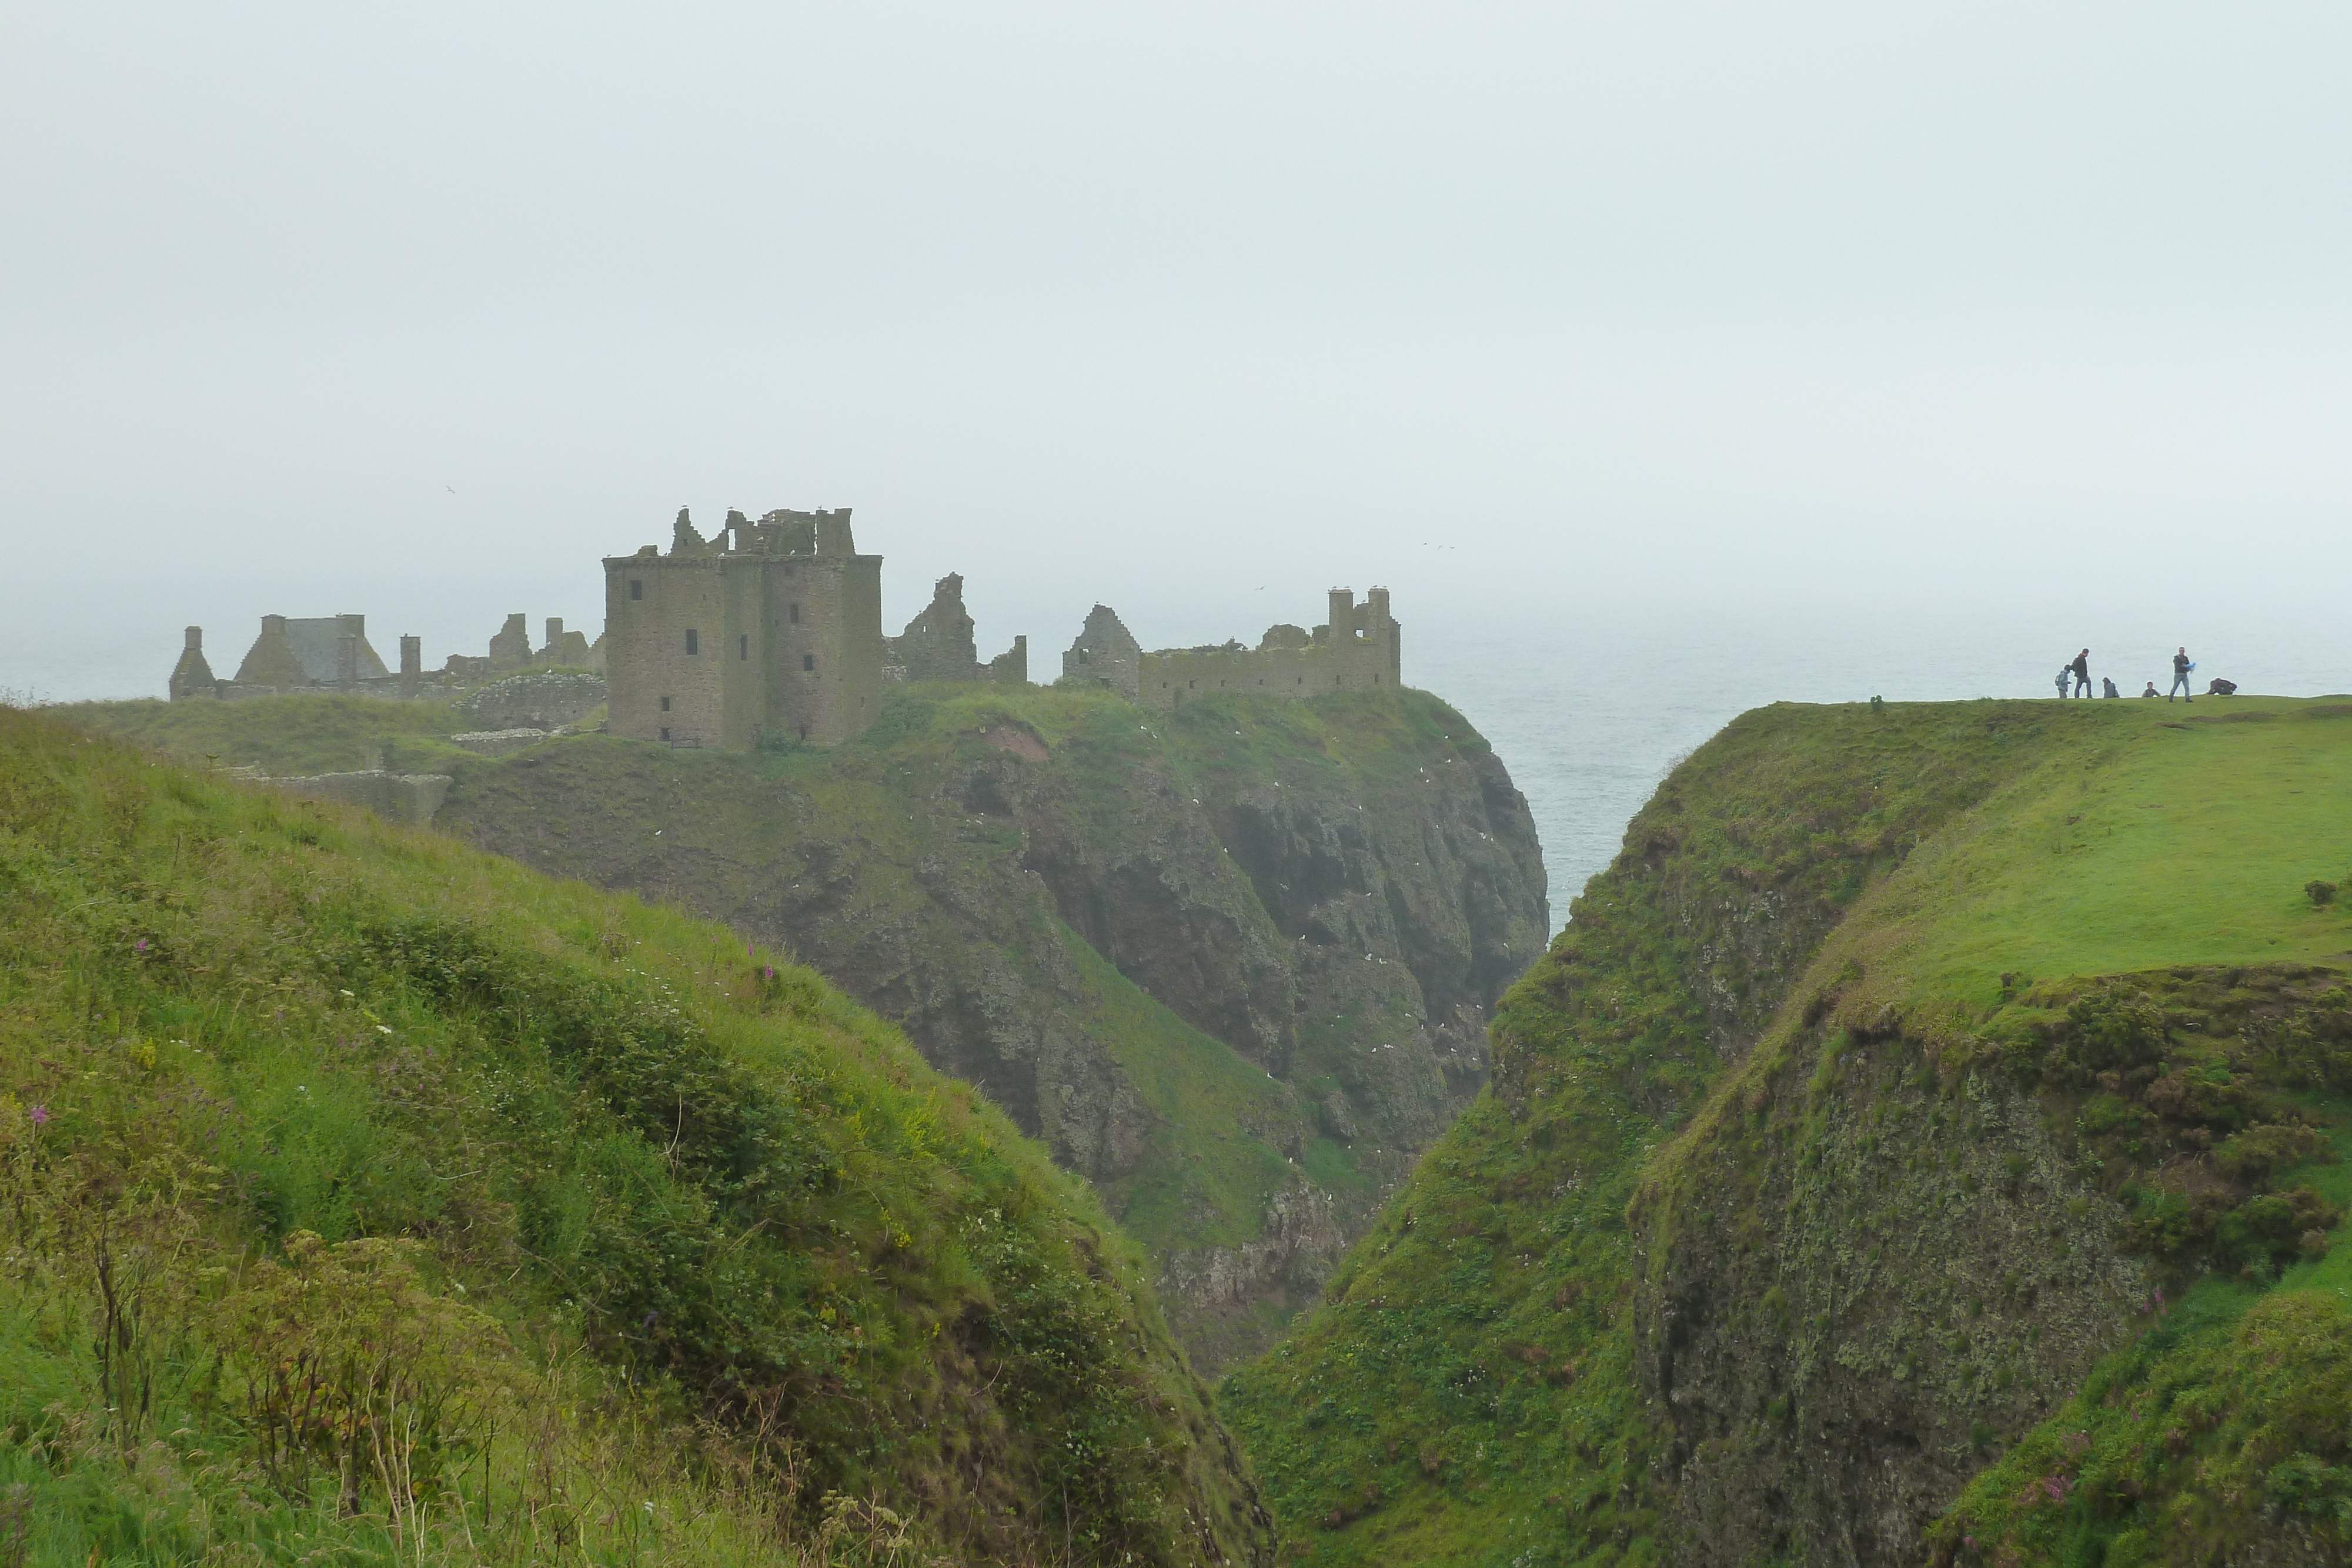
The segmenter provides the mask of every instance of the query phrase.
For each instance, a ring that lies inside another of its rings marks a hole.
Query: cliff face
[[[1524,804],[1500,763],[1458,716],[1423,694],[1357,694],[1303,704],[1205,704],[1175,716],[1147,715],[1104,694],[982,691],[928,695],[917,688],[861,741],[831,752],[730,758],[583,737],[465,770],[436,825],[539,868],[677,904],[787,949],[904,1029],[934,1066],[976,1083],[1097,1189],[1160,1260],[1169,1311],[1199,1362],[1212,1365],[1255,1348],[1313,1292],[1387,1189],[1483,1081],[1486,1009],[1540,947],[1547,925],[1540,857]]]
[[[1506,996],[1491,1030],[1494,1085],[1432,1148],[1291,1336],[1228,1378],[1221,1398],[1311,1562],[1837,1563],[2332,1560],[2352,1479],[2339,1407],[2283,1391],[2352,1389],[2352,1346],[2330,1339],[2352,1268],[2330,1245],[2352,1179],[2323,1160],[2351,1120],[2352,1017],[2342,978],[2352,930],[2303,885],[2342,856],[2352,707],[2283,704],[2211,723],[2142,708],[1970,704],[1760,711],[1739,718],[1664,783],[1547,956]]]

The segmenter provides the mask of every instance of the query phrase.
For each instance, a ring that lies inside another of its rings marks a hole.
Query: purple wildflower
[[[146,950],[149,945],[147,939],[142,937],[136,942],[134,950],[142,953]]]
[[[776,971],[772,966],[768,966],[763,968],[764,977],[772,980],[775,977]]]
[[[49,1113],[45,1103],[37,1103],[30,1107],[29,1119],[36,1126],[45,1124],[49,1119]]]

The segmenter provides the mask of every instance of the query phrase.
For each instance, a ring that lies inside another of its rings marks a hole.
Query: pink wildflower
[[[148,948],[148,941],[144,938],[141,938],[136,942],[134,950],[142,953]]]
[[[45,1103],[36,1103],[29,1109],[29,1119],[35,1126],[45,1124],[50,1118]]]

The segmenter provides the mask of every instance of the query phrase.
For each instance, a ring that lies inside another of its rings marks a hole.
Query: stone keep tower
[[[704,541],[681,508],[668,555],[649,544],[632,556],[606,558],[606,666],[610,733],[678,746],[750,750],[768,737],[835,745],[860,734],[879,712],[883,659],[879,557],[856,554],[847,507],[834,511],[772,511],[755,523],[732,511],[714,539]]]

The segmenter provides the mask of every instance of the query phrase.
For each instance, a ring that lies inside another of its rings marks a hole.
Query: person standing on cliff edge
[[[2079,652],[2070,666],[2078,687],[2073,695],[2078,697],[2088,697],[2090,694],[2090,683],[2088,674],[2088,649],[2084,648]]]
[[[2174,679],[2167,694],[2168,702],[2172,701],[2172,695],[2176,690],[2188,701],[2193,703],[2189,679],[2193,664],[2187,654],[2185,645],[2179,648],[2173,659]]]

